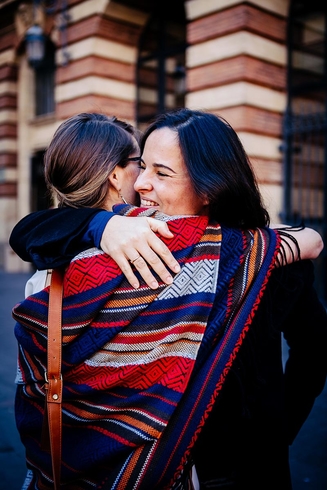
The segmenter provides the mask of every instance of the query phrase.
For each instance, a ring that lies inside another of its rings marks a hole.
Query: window
[[[55,90],[55,49],[53,44],[48,40],[44,59],[35,69],[35,115],[38,116],[54,113],[55,109],[55,100],[54,96]]]
[[[32,156],[31,163],[31,210],[35,211],[47,209],[52,206],[51,198],[47,189],[44,176],[44,151],[38,151]]]
[[[312,0],[310,2],[292,1],[289,17],[288,36],[288,102],[284,120],[283,136],[284,162],[284,213],[281,220],[293,225],[303,223],[316,229],[322,234],[325,244],[327,239],[327,100],[327,84],[326,51],[327,41],[326,30],[327,6]],[[317,261],[317,288],[323,300],[327,303],[327,259],[325,250]]]
[[[137,123],[139,127],[146,126],[154,116],[166,110],[184,106],[185,92],[185,60],[186,38],[186,26],[184,1],[176,0],[173,8],[169,8],[162,2],[156,3],[155,8],[141,36],[139,46],[139,54],[137,68]]]

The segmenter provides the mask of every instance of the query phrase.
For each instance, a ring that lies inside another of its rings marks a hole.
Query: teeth
[[[149,201],[144,199],[141,200],[141,205],[152,207],[153,206],[158,206],[158,204],[157,203],[153,201]]]

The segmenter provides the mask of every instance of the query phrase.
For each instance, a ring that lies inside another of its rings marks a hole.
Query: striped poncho
[[[71,490],[83,489],[148,490],[183,488],[183,480],[191,457],[192,449],[227,375],[257,308],[279,247],[278,235],[268,229],[244,232],[209,223],[207,217],[158,217],[166,220],[175,237],[166,242],[182,267],[171,286],[161,284],[156,291],[143,284],[137,291],[131,287],[113,260],[98,249],[91,249],[77,256],[70,264],[65,274],[63,309],[63,391],[62,487]],[[27,466],[34,472],[29,489],[53,489],[50,454],[41,448],[42,423],[44,414],[48,300],[50,291],[46,289],[27,298],[12,309],[16,321],[15,332],[19,347],[16,405],[16,422],[26,453]],[[143,214],[140,210],[130,208],[128,215]]]

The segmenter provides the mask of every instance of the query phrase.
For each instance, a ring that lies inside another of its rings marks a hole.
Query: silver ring
[[[135,259],[131,260],[130,259],[130,263],[135,264],[133,263],[141,257],[142,256],[138,255]]]

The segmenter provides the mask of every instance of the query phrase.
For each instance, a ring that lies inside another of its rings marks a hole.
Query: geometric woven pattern
[[[258,303],[278,247],[275,234],[270,230],[247,232],[226,229],[208,222],[207,217],[164,217],[175,238],[166,241],[182,267],[171,286],[160,283],[158,290],[152,290],[143,283],[137,291],[131,287],[113,260],[97,249],[91,249],[74,258],[65,273],[63,309],[63,430],[62,479],[69,489],[105,488],[127,490],[136,488],[141,490],[170,489],[177,485],[192,444],[202,422],[221,386],[250,324],[253,306]],[[16,410],[17,426],[26,449],[28,467],[34,471],[30,488],[49,489],[53,487],[50,455],[40,449],[44,403],[44,373],[46,366],[48,292],[48,288],[22,301],[12,311],[16,320],[15,333],[19,346]],[[123,211],[132,216],[149,212],[125,207]]]
[[[218,274],[218,268],[219,262],[214,260],[204,260],[201,263],[197,262],[191,262],[186,264],[181,271],[175,278],[173,284],[169,286],[158,296],[158,300],[170,298],[177,298],[182,295],[193,294],[199,292],[206,292],[213,293],[216,289]]]

